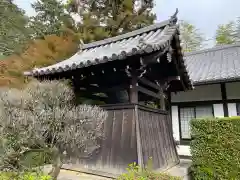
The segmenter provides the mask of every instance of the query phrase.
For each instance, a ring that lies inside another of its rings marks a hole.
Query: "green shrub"
[[[0,175],[0,180],[51,180],[51,177],[49,176],[44,175],[41,173],[29,173],[31,172],[25,173],[27,172],[23,173],[19,173],[5,172],[1,172]]]
[[[51,164],[51,156],[50,152],[46,151],[47,152],[42,151],[44,152],[30,152],[23,155],[25,156],[20,157],[20,163],[23,167],[27,168],[31,168],[29,169],[36,167],[42,166],[46,164]]]
[[[137,164],[135,163],[132,164],[131,163],[127,169],[128,172],[124,174],[117,178],[117,180],[181,180],[181,178],[177,177],[171,176],[165,173],[157,173],[152,171],[151,169],[147,168],[141,171],[140,170],[139,166],[135,165]]]
[[[240,117],[233,117],[231,118],[224,118],[204,119],[200,119],[192,120],[191,122],[192,140],[191,145],[192,163],[192,172],[195,180],[215,180],[213,179],[221,180],[235,180],[240,179]]]

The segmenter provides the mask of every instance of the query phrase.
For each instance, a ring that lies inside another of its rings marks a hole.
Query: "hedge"
[[[191,127],[192,141],[190,147],[191,147],[192,161],[192,170],[193,176],[195,180],[234,180],[240,179],[240,117],[234,117],[230,118],[225,118],[203,119],[196,119],[191,121]]]

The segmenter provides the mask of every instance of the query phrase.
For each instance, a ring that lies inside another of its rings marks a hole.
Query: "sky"
[[[164,20],[168,19],[174,13],[177,7],[179,10],[178,19],[185,20],[194,25],[198,28],[200,32],[204,34],[206,39],[212,39],[215,35],[216,30],[219,24],[223,24],[227,23],[232,20],[236,20],[237,17],[240,17],[240,13],[239,9],[240,5],[240,0],[155,0],[155,5],[154,12],[156,13],[158,22]],[[14,0],[21,8],[25,10],[28,15],[34,15],[34,11],[30,4],[35,0]],[[212,44],[212,41],[207,41],[208,44]]]

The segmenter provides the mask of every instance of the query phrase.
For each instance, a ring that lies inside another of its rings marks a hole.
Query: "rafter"
[[[145,85],[146,85],[157,90],[161,90],[161,87],[158,85],[143,77],[138,77],[138,81]]]
[[[149,96],[159,99],[161,99],[161,96],[160,98],[159,94],[153,92],[147,89],[140,86],[137,86],[138,93],[139,92],[140,92]]]

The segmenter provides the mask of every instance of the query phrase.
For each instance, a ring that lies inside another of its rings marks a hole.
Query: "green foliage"
[[[216,43],[217,45],[226,44],[231,44],[235,43],[234,32],[235,31],[234,24],[235,26],[234,22],[230,22],[226,24],[219,25],[217,30],[216,33]]]
[[[42,166],[46,164],[50,164],[52,163],[52,159],[51,156],[50,151],[43,151],[39,152],[41,151],[31,152],[31,151],[25,154],[23,155],[25,156],[20,157],[20,161],[21,165],[29,169],[34,168],[32,167],[37,167]]]
[[[238,17],[235,23],[235,27],[234,31],[233,36],[235,40],[235,41],[239,43],[240,41],[240,17]]]
[[[224,180],[231,180],[240,179],[240,141],[240,117],[233,117],[229,118],[225,118],[201,119],[192,120],[191,123],[192,137],[193,139],[191,143],[191,150],[193,165],[192,167],[194,179],[199,180],[211,180],[215,179]]]
[[[79,44],[79,38],[74,34],[70,32],[65,32],[58,36],[56,35],[49,35],[44,37],[44,39],[38,39],[31,42],[28,46],[24,52],[19,55],[13,55],[0,61],[0,86],[4,86],[21,88],[26,84],[26,80],[24,77],[23,72],[34,68],[39,67],[51,65],[64,59],[68,58],[77,51]]]
[[[3,59],[7,57],[5,56],[0,54],[0,60],[2,60]]]
[[[117,178],[117,180],[181,180],[181,178],[173,176],[171,176],[165,173],[159,173],[153,172],[150,163],[149,164],[147,168],[142,170],[140,168],[136,163],[131,163],[127,169],[128,172],[124,174]]]
[[[41,173],[33,173],[27,172],[19,173],[5,172],[1,172],[0,175],[0,180],[49,180],[53,179],[49,176],[44,175]]]
[[[30,27],[35,30],[35,36],[38,37],[43,37],[47,35],[51,35],[55,34],[56,35],[60,35],[60,33],[65,31],[65,29],[68,29],[75,30],[74,23],[74,21],[70,15],[66,10],[65,5],[62,1],[56,0],[39,0],[33,3],[32,6],[36,12],[36,16],[31,17],[31,20]]]
[[[24,46],[26,42],[30,39],[31,32],[29,28],[27,28],[27,24],[29,19],[25,15],[24,11],[23,10],[19,8],[10,0],[1,0],[0,3],[0,54],[6,55],[10,55],[14,52],[20,52]]]
[[[68,7],[69,11],[77,13],[83,21],[78,23],[78,28],[82,36],[81,36],[85,44],[86,43],[94,41],[99,40],[135,30],[148,25],[153,24],[153,22],[156,18],[155,14],[151,13],[154,5],[153,0],[146,1],[136,0],[125,0],[121,1],[117,0],[88,0],[84,1],[76,0],[70,0],[68,3]]]
[[[238,17],[236,21],[231,21],[226,24],[222,24],[218,26],[218,28],[216,32],[216,38],[215,36],[216,42],[216,44],[219,45],[231,44],[238,43],[240,42],[240,17]]]
[[[201,49],[203,45],[204,38],[203,36],[195,26],[185,21],[180,21],[180,33],[181,43],[183,50],[183,51],[188,52],[195,51]]]

